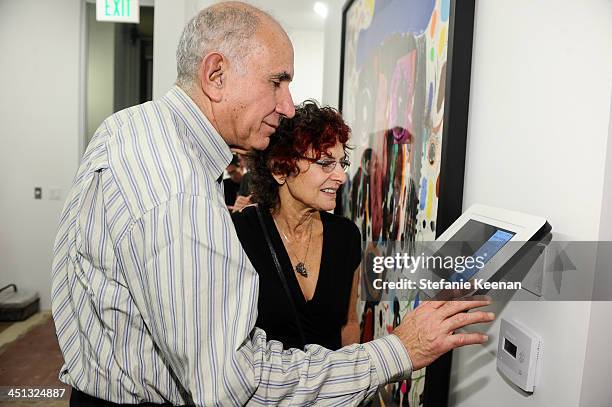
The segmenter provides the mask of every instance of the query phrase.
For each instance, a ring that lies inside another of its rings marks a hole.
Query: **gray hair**
[[[217,51],[230,59],[237,72],[244,73],[244,63],[251,47],[251,41],[264,16],[273,20],[267,13],[247,4],[236,2],[229,2],[211,6],[203,10],[190,20],[184,29],[177,48],[177,85],[188,91],[198,79],[198,71],[204,56],[211,52]]]

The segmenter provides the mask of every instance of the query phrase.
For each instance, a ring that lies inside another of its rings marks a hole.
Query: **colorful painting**
[[[352,0],[344,7],[341,76],[341,112],[352,129],[351,174],[343,192],[343,212],[361,228],[366,258],[392,247],[386,243],[392,242],[403,251],[413,255],[419,242],[433,240],[461,214],[466,132],[474,1],[434,0]],[[366,271],[363,275],[358,313],[362,316],[362,342],[390,333],[399,323],[403,314],[418,304],[417,292],[386,293],[384,302],[373,292],[367,292],[371,276]],[[447,386],[443,393],[447,393],[450,358],[446,357],[441,363],[414,373],[411,380],[385,387],[373,403],[378,405],[421,406],[445,406],[444,396],[429,396],[427,383],[435,377],[436,385]],[[460,53],[453,53],[453,46],[458,47]]]

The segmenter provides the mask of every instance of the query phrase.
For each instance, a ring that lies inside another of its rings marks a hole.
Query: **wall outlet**
[[[38,199],[38,200],[42,199],[42,188],[40,187],[35,187],[34,190],[34,199]]]

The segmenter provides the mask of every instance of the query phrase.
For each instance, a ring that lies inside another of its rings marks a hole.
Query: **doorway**
[[[153,58],[153,35],[154,7],[141,5],[140,10],[140,23],[132,24],[96,21],[96,3],[86,2],[85,29],[86,34],[85,51],[86,56],[85,91],[85,148],[98,127],[104,119],[112,114],[125,108],[152,100]]]

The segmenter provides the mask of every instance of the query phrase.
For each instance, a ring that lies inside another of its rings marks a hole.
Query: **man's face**
[[[223,96],[224,112],[225,120],[220,120],[221,134],[229,144],[247,150],[263,150],[268,146],[269,138],[275,131],[282,116],[293,117],[295,110],[289,89],[289,83],[293,76],[293,48],[285,34],[275,29],[263,28],[256,34],[249,56],[245,58],[243,70],[247,73],[242,73],[231,70],[226,78],[225,89]]]

